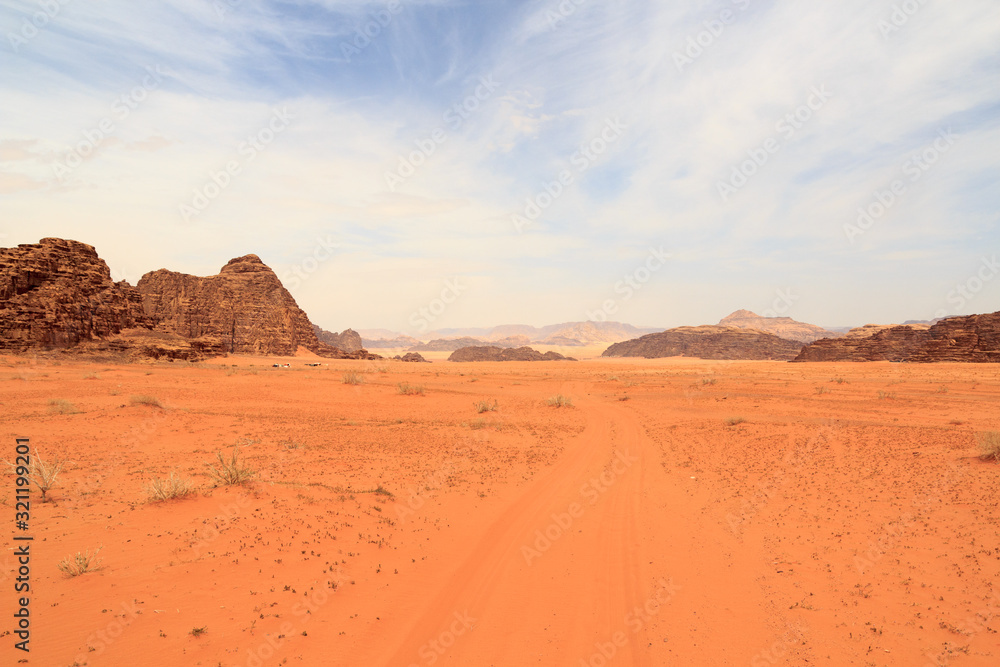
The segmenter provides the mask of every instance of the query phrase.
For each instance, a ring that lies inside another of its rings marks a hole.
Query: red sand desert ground
[[[15,562],[11,546],[0,557],[3,592],[2,664],[67,665],[567,665],[1000,665],[1000,465],[978,459],[974,433],[1000,429],[1000,376],[988,365],[816,364],[625,360],[504,364],[336,362],[308,368],[303,357],[279,360],[228,358],[202,364],[117,364],[7,357],[0,366],[5,459],[13,459],[15,437],[28,437],[41,456],[68,460],[49,501],[31,504],[31,653],[12,649]],[[215,487],[206,464],[235,445],[258,474],[249,485]],[[197,490],[185,498],[149,503],[146,485],[173,472],[194,481]],[[70,578],[56,567],[68,555],[100,547],[100,569]],[[13,527],[14,493],[10,475],[2,498]],[[400,383],[423,387],[423,394],[400,394]],[[572,406],[547,405],[556,394],[570,398]],[[497,409],[479,412],[475,402],[496,400]],[[351,372],[363,383],[344,383]]]

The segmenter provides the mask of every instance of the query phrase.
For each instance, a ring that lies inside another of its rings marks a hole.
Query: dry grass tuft
[[[157,398],[146,395],[131,395],[130,399],[131,405],[144,405],[163,409],[163,405]]]
[[[147,487],[150,502],[157,502],[185,496],[189,494],[193,491],[193,486],[190,480],[184,479],[177,476],[173,471],[166,479],[154,479]]]
[[[46,463],[37,450],[30,457],[30,462],[27,466],[14,464],[9,461],[5,461],[12,474],[25,477],[42,492],[42,500],[45,501],[47,492],[53,487],[65,463],[65,459],[55,459],[50,463]]]
[[[351,372],[342,374],[342,383],[350,385],[359,385],[364,383],[364,377],[357,373]]]
[[[494,399],[493,401],[487,400],[483,400],[475,402],[475,406],[477,410],[477,413],[481,413],[491,411],[496,411],[498,408],[498,401]]]
[[[80,412],[71,402],[65,399],[51,399],[48,404],[50,412],[57,414],[76,414]]]
[[[91,554],[89,550],[65,557],[57,565],[58,569],[69,577],[75,577],[90,571],[94,571],[99,569],[101,559],[97,557],[103,547],[99,547]]]
[[[565,407],[572,407],[573,405],[571,399],[560,394],[559,395],[553,396],[547,399],[547,405],[558,408]]]
[[[1000,461],[1000,431],[984,431],[976,434],[977,441],[980,449],[980,457],[985,460],[989,460]]]
[[[421,385],[411,385],[405,382],[397,384],[398,393],[402,395],[425,395],[425,388]]]
[[[214,467],[209,463],[209,472],[218,485],[237,485],[245,483],[253,479],[257,471],[248,466],[240,457],[238,446],[234,446],[231,456],[227,458],[221,450],[217,455],[218,467]]]

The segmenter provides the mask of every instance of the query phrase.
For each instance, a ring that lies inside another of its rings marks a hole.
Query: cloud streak
[[[556,2],[401,2],[362,51],[346,59],[343,46],[387,9],[387,2],[240,1],[219,15],[211,2],[67,4],[27,43],[9,53],[0,80],[0,187],[10,243],[57,234],[93,243],[112,266],[134,276],[161,267],[212,274],[231,256],[254,251],[279,270],[295,264],[321,233],[343,239],[343,250],[295,293],[302,306],[322,326],[405,328],[406,318],[452,275],[468,276],[469,290],[442,318],[442,327],[580,319],[651,245],[668,247],[673,262],[621,309],[622,320],[666,326],[714,321],[738,307],[765,310],[777,289],[792,287],[801,295],[788,315],[828,325],[930,317],[955,281],[975,269],[984,248],[999,246],[1000,8],[988,0],[927,3],[896,27],[891,2],[802,3],[722,0],[683,5],[622,0],[580,2],[565,16]],[[185,221],[177,210],[282,106],[296,119],[197,216]],[[843,228],[902,172],[903,165],[947,127],[962,138],[852,244]],[[170,72],[90,159],[60,181],[52,167],[108,114],[114,101],[139,86],[148,66]],[[619,118],[625,130],[520,234],[510,222],[600,134],[610,118]],[[405,181],[390,189],[384,176],[438,127],[447,135]],[[738,190],[721,199],[718,185],[772,137],[782,143]],[[447,111],[473,94],[484,76],[500,85],[455,127],[443,120]],[[821,86],[830,97],[789,135],[776,128]],[[14,33],[39,5],[21,0],[0,8],[0,31]],[[992,284],[967,307],[980,311],[1000,295]]]

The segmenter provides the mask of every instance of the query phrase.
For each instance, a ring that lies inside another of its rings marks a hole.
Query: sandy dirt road
[[[682,480],[668,480],[657,449],[645,435],[635,412],[610,402],[586,398],[577,403],[587,422],[584,431],[574,438],[555,465],[528,488],[487,530],[446,581],[442,582],[402,641],[371,664],[400,665],[503,665],[526,664],[599,665],[610,663],[640,667],[684,660],[704,664],[730,661],[749,643],[740,640],[767,634],[763,602],[752,594],[755,560],[744,552],[737,563],[732,556],[732,537],[690,515]],[[563,391],[576,397],[591,393],[583,383],[569,383]]]

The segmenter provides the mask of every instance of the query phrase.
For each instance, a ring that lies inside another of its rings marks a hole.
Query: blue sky
[[[651,2],[581,0],[501,2],[314,0],[187,0],[159,3],[6,0],[0,7],[0,244],[7,246],[56,235],[94,244],[116,277],[136,281],[158,267],[211,276],[231,257],[255,252],[276,271],[314,321],[331,330],[380,327],[418,334],[419,311],[433,306],[432,328],[608,319],[658,326],[710,323],[741,307],[833,327],[1000,310],[1000,116],[1000,6],[993,0],[806,3],[775,0]]]

